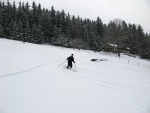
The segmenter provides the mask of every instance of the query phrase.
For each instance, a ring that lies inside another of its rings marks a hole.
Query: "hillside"
[[[0,106],[0,113],[150,113],[150,62],[142,59],[130,57],[122,54],[120,60],[115,54],[100,52],[95,52],[83,50],[76,50],[65,48],[58,47],[47,45],[42,45],[27,43],[22,43],[22,42],[4,39],[0,39]],[[67,62],[64,62],[68,56],[70,56],[73,52],[76,64],[73,64],[73,69],[69,70],[65,68],[67,66]],[[94,58],[97,59],[108,59],[104,61],[93,62],[90,60]],[[60,65],[63,61],[64,63]]]

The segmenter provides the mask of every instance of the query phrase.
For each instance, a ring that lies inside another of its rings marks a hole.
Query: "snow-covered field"
[[[71,49],[51,46],[47,45],[39,45],[27,43],[22,43],[22,42],[4,39],[0,39],[0,113],[150,113],[150,62],[145,60],[140,59],[131,57],[122,54],[120,60],[115,54],[105,53],[96,53],[91,51]],[[67,62],[65,62],[66,58],[72,54],[73,52],[76,64],[73,64],[73,69],[71,70],[66,69]],[[93,62],[90,60],[94,58],[101,59],[108,59],[106,61]],[[58,65],[64,62],[64,63],[60,66]]]

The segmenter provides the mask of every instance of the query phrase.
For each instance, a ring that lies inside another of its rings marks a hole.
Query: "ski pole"
[[[75,72],[77,72],[76,66],[76,62],[75,65]]]
[[[75,67],[76,70],[76,63],[74,63]]]
[[[58,67],[64,63],[65,61],[66,63],[66,60],[59,65],[58,66]]]

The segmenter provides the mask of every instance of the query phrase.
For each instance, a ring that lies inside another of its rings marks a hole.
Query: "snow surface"
[[[0,39],[0,107],[0,113],[150,113],[150,62],[142,59],[130,57],[122,54],[120,59],[114,54],[107,53],[101,52],[101,53],[84,50],[76,50],[46,45],[40,45],[28,43],[22,43],[22,42],[4,39]],[[73,52],[76,64],[73,64],[73,69],[69,70],[65,68],[67,66],[67,62],[64,62],[68,56],[70,56]],[[90,60],[94,58],[101,59],[108,59],[106,61],[93,62]],[[64,63],[60,65],[63,61]]]

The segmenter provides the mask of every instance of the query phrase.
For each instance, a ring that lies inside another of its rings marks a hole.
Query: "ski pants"
[[[67,68],[70,68],[68,67],[72,68],[72,62],[69,62],[68,60],[68,64]]]

